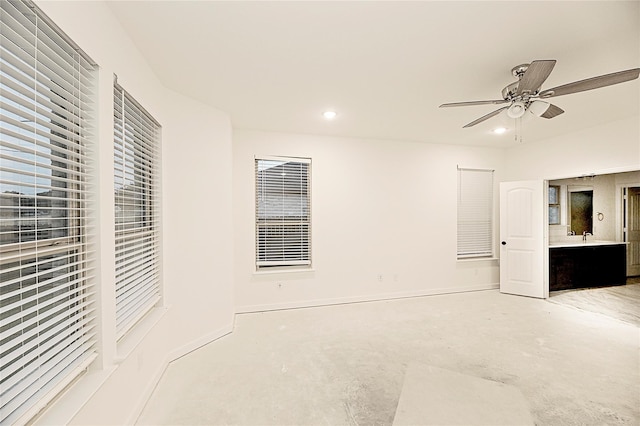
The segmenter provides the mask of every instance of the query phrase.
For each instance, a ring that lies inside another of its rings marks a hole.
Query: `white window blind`
[[[466,169],[458,168],[458,200],[457,223],[457,258],[484,257],[491,257],[493,252],[493,170]]]
[[[116,274],[116,332],[119,340],[160,300],[160,244],[159,240],[160,222],[160,126],[152,116],[143,108],[121,87],[115,82],[114,87],[114,153]]]
[[[0,424],[24,424],[95,359],[94,272],[90,266],[92,254],[88,244],[91,232],[87,224],[87,180],[90,169],[87,152],[93,134],[94,64],[31,2],[2,0],[0,4],[0,399]]]
[[[310,248],[310,172],[311,160],[295,158],[261,158],[255,160],[256,194],[256,264],[258,269],[267,267],[280,266],[311,265]]]

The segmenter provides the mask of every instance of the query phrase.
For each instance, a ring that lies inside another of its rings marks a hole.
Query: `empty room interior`
[[[178,425],[441,425],[448,424],[563,425],[640,424],[640,1],[60,1],[2,0],[0,67],[0,423],[10,425]]]

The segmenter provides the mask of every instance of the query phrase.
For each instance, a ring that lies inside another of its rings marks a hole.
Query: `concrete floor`
[[[474,414],[526,412],[521,424],[560,425],[640,424],[640,329],[634,325],[543,300],[506,295],[492,290],[486,291],[377,302],[238,315],[233,333],[170,364],[137,423],[141,425],[222,425],[392,425],[397,414],[418,424],[455,424],[454,417],[436,417],[434,410],[471,415],[481,425],[487,417]]]

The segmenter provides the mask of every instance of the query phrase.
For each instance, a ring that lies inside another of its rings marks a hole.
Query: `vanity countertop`
[[[587,240],[586,242],[581,240],[563,241],[557,241],[549,243],[549,248],[572,247],[581,247],[597,246],[610,245],[629,244],[626,242],[622,242],[602,240]]]

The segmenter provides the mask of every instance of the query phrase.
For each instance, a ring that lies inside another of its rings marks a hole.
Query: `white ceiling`
[[[121,1],[108,4],[165,86],[229,113],[235,128],[367,138],[375,138],[502,147],[513,145],[515,121],[500,115],[467,130],[462,126],[498,108],[494,105],[439,109],[440,103],[501,98],[501,89],[514,80],[510,68],[537,59],[557,59],[556,67],[542,88],[546,89],[578,80],[640,66],[640,1],[602,1],[448,1],[380,2],[358,1],[241,2],[197,1]],[[632,116],[640,119],[640,81],[636,80],[618,85],[551,99],[567,112],[551,120],[533,117],[522,123],[522,137],[525,143]],[[338,119],[328,122],[320,114],[330,108],[338,112]],[[511,129],[500,137],[490,131],[500,124]]]

